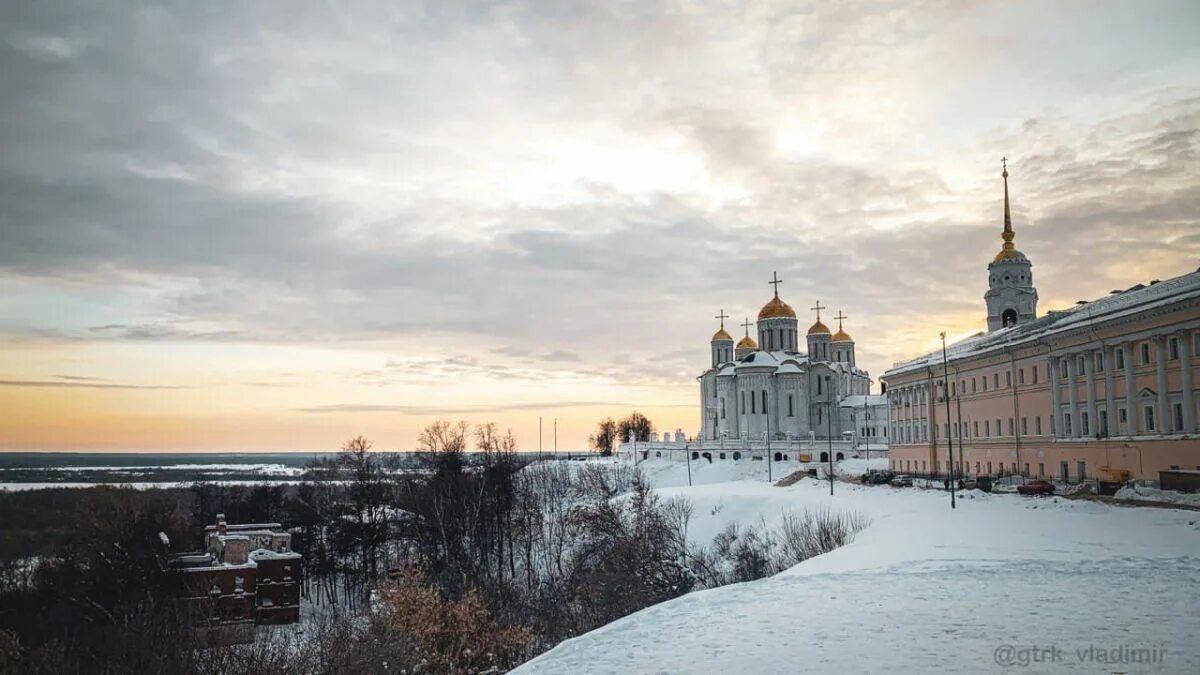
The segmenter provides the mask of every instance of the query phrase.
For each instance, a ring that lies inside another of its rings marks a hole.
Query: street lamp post
[[[943,377],[943,395],[945,403],[947,426],[949,425],[950,415],[950,410],[948,372],[948,363],[945,339],[945,332],[941,332],[940,335],[942,341],[943,361],[944,370]],[[954,473],[953,452],[951,434],[947,432],[948,468],[949,484],[951,495],[951,503],[952,509],[956,508],[956,503],[954,477]]]

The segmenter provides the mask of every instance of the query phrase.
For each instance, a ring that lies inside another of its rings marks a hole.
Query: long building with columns
[[[893,366],[882,378],[887,384],[891,468],[898,471],[945,475],[950,466],[947,439],[952,442],[955,475],[1020,475],[1076,482],[1085,479],[1155,479],[1165,470],[1200,470],[1200,395],[1196,390],[1200,369],[1200,270],[1170,279],[1139,284],[1095,300],[1038,316],[1031,261],[1015,247],[1005,168],[1003,248],[988,265],[988,289],[984,296],[988,330],[947,347],[944,360],[941,350]]]

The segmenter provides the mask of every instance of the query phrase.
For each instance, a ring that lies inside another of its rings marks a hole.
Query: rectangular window
[[[1183,421],[1183,409],[1182,404],[1176,402],[1173,406],[1173,412],[1174,424],[1173,429],[1176,431],[1183,431],[1184,426]]]
[[[1027,418],[1023,417],[1021,419],[1021,435],[1028,435]]]
[[[1082,375],[1086,373],[1086,365],[1087,363],[1085,355],[1079,355],[1077,359],[1077,376]]]
[[[1149,365],[1151,362],[1150,350],[1150,346],[1148,342],[1144,342],[1140,344],[1141,356],[1141,365]]]
[[[1080,413],[1080,419],[1081,423],[1080,428],[1082,435],[1089,435],[1089,413],[1085,411]]]
[[[1124,352],[1123,348],[1118,348],[1114,350],[1115,358],[1115,369],[1122,369],[1125,367],[1124,358]]]
[[[750,398],[750,410],[751,414],[756,414],[756,398],[751,391]]]
[[[1015,436],[1014,423],[1014,418],[1008,418],[1008,436]]]
[[[1038,377],[1039,368],[1036,365],[1032,367],[1032,383],[1037,384],[1039,380]]]
[[[1006,378],[1006,387],[1011,388],[1012,386],[1012,374],[1011,370],[1005,372]]]
[[[1107,436],[1109,434],[1108,423],[1108,417],[1107,410],[1099,410],[1099,432],[1102,434]]]
[[[1052,414],[1050,418],[1050,432],[1052,436],[1057,432],[1055,431],[1056,427],[1056,415]]]
[[[993,376],[993,387],[994,389],[998,389],[1000,385],[999,384],[999,373],[994,373]]]
[[[1065,380],[1068,378],[1068,362],[1066,358],[1062,358],[1060,361],[1060,379]]]
[[[1065,413],[1063,417],[1064,423],[1064,433],[1068,435],[1072,434],[1071,413]]]
[[[1018,381],[1019,385],[1025,385],[1025,372],[1024,368],[1018,369]]]
[[[1095,353],[1096,372],[1103,372],[1105,367],[1104,360],[1104,355],[1103,351]]]
[[[1154,410],[1153,406],[1148,405],[1143,407],[1144,415],[1144,427],[1146,432],[1154,431],[1155,427]]]
[[[1044,463],[1039,463],[1038,466],[1038,477],[1040,478],[1045,476],[1045,472]]]
[[[996,436],[1002,436],[1002,430],[1001,421],[998,417],[996,420],[995,429]]]
[[[1177,337],[1171,337],[1168,342],[1169,348],[1169,360],[1174,361],[1179,359],[1179,345]]]
[[[977,476],[980,472],[980,462],[976,461],[975,464],[975,473]]]
[[[761,392],[762,402],[762,413],[767,415],[768,409],[768,396],[765,390]]]
[[[971,387],[972,393],[977,393],[977,382],[975,378],[971,378]]]
[[[1035,416],[1035,434],[1040,436],[1042,433],[1042,424],[1040,416]]]
[[[1118,408],[1118,419],[1120,424],[1127,424],[1127,415],[1126,408]]]
[[[793,418],[794,414],[793,399],[793,395],[789,393],[788,398],[788,416]]]
[[[973,436],[976,438],[980,437],[979,436],[979,426],[978,421],[974,421],[973,424]]]
[[[1082,461],[1077,461],[1077,472],[1079,481],[1083,481],[1086,480],[1086,462]]]
[[[987,472],[989,475],[993,473],[993,466],[991,461],[990,461],[988,462],[987,463]]]
[[[1028,476],[1030,472],[1030,464],[1025,462],[1024,467],[1024,476]]]
[[[945,433],[947,438],[950,438],[950,425],[951,424],[947,423],[943,426],[945,426]]]

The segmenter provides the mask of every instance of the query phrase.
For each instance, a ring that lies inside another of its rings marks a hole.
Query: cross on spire
[[[838,320],[839,331],[843,330],[842,329],[842,320],[850,317],[845,316],[841,310],[839,310],[838,315],[833,318]]]
[[[749,327],[753,325],[753,323],[749,321],[748,316],[745,321],[741,326],[745,328],[745,332],[747,337],[749,337]]]
[[[773,280],[767,283],[774,286],[774,294],[777,299],[779,295],[778,290],[778,285],[782,283],[782,280],[777,278],[777,272],[773,271]]]
[[[1009,201],[1009,194],[1007,180],[1008,176],[1007,167],[1007,158],[1002,156],[1002,164],[1003,170],[1002,174],[1004,185],[1004,227],[1002,237],[1004,242],[1003,251],[1009,251],[1014,250],[1013,240],[1014,236],[1012,228],[1011,215]]]
[[[725,314],[723,309],[719,309],[719,314],[714,317],[720,319],[720,325],[721,329],[724,329],[724,322],[723,324],[725,318],[729,318],[729,315]]]
[[[820,311],[827,308],[826,306],[822,306],[819,300],[817,300],[815,306],[809,309],[816,311],[817,315],[817,321],[820,321]]]

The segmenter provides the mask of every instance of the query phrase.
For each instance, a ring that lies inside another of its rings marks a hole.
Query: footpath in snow
[[[947,492],[837,483],[831,498],[828,483],[807,479],[785,489],[768,484],[762,462],[693,463],[692,487],[687,487],[686,464],[644,461],[644,473],[664,497],[686,497],[695,507],[688,538],[705,544],[728,522],[776,524],[783,511],[825,507],[862,513],[872,522],[851,544],[763,580],[694,593],[641,611],[565,643],[516,670],[523,673],[672,673],[891,672],[912,673],[1065,672],[1195,673],[1200,665],[1200,513],[1172,509],[1119,507],[1092,502],[975,492],[963,494],[952,512]]]

